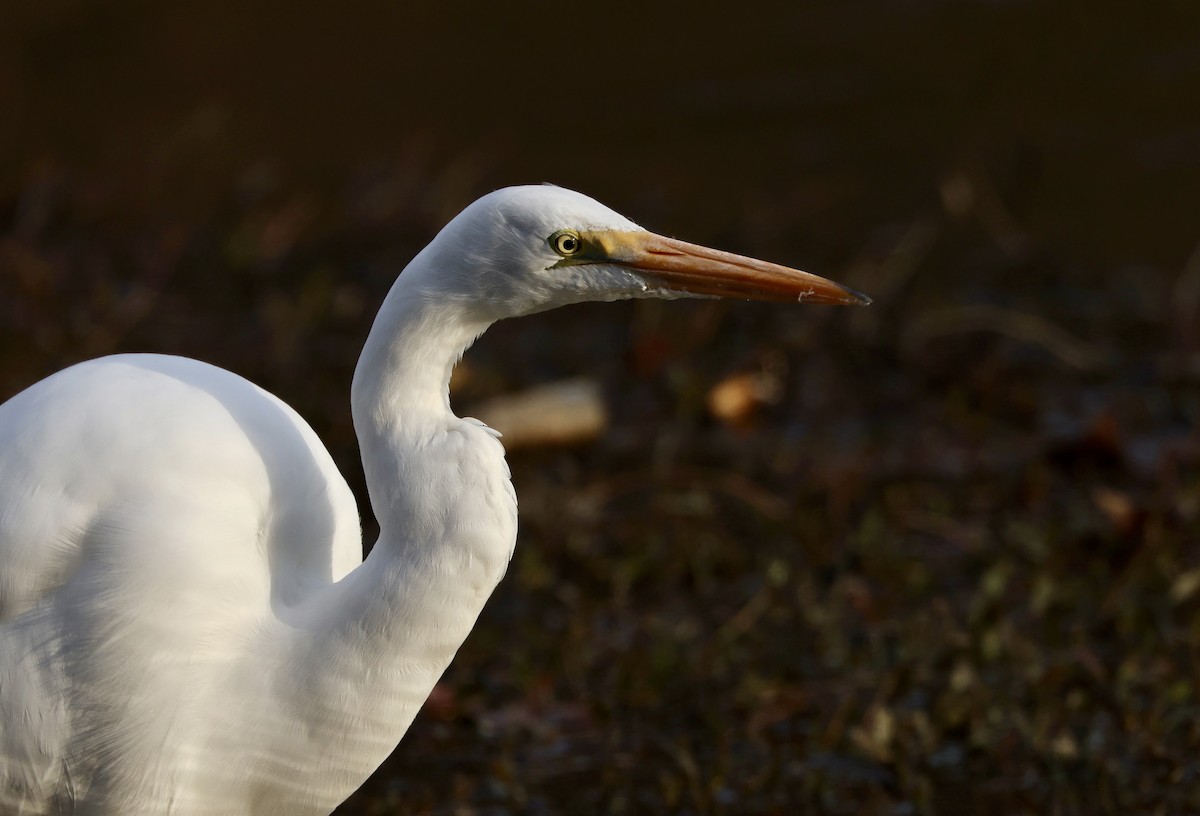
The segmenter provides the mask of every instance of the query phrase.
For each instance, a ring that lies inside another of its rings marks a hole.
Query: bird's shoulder
[[[313,431],[287,404],[232,372],[188,358],[139,354],[106,357],[78,364],[38,382],[0,406],[0,621],[14,617],[71,576],[91,541],[130,558],[152,556],[190,536],[213,558],[256,559],[275,532],[298,531],[299,561],[332,566],[335,579],[362,560],[357,510],[352,494]]]

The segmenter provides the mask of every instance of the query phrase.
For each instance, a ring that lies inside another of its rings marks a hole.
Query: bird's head
[[[410,281],[429,295],[460,301],[489,321],[528,314],[576,302],[644,298],[717,297],[843,305],[865,305],[869,298],[832,281],[798,270],[684,242],[652,233],[585,195],[551,185],[507,187],[479,198],[451,221],[404,273],[421,279]]]

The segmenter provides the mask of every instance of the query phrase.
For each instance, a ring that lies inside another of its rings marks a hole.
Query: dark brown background
[[[341,813],[1117,813],[1198,810],[1200,635],[1200,254],[1200,18],[1193,3],[959,2],[401,4],[370,3],[5,3],[0,36],[0,390],[5,396],[77,359],[128,349],[184,353],[230,367],[292,402],[328,442],[366,508],[346,402],[350,372],[374,310],[402,265],[458,208],[497,185],[549,181],[586,191],[654,230],[803,267],[841,280],[877,298],[868,311],[702,303],[589,305],[496,327],[470,355],[455,394],[459,405],[582,373],[602,383],[612,422],[594,443],[513,453],[523,532],[510,574],[397,754]],[[777,393],[736,425],[710,415],[705,397],[716,384],[741,374]]]

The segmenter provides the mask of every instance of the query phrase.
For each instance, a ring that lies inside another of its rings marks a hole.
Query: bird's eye
[[[578,234],[568,230],[564,230],[551,235],[550,242],[554,250],[559,254],[565,257],[573,255],[579,252],[582,246],[582,242]]]

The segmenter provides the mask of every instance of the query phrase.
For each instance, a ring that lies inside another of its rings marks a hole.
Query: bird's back
[[[208,697],[223,694],[229,668],[260,646],[257,635],[315,588],[338,580],[362,560],[358,516],[352,494],[311,429],[285,404],[235,374],[193,360],[155,355],[123,355],[83,363],[58,373],[0,405],[0,812],[36,812],[61,807],[86,789],[155,801],[141,786],[164,784],[156,769],[170,764],[176,776],[190,768],[185,754],[210,740],[206,713],[222,706]],[[120,768],[125,777],[113,778],[105,768]]]

